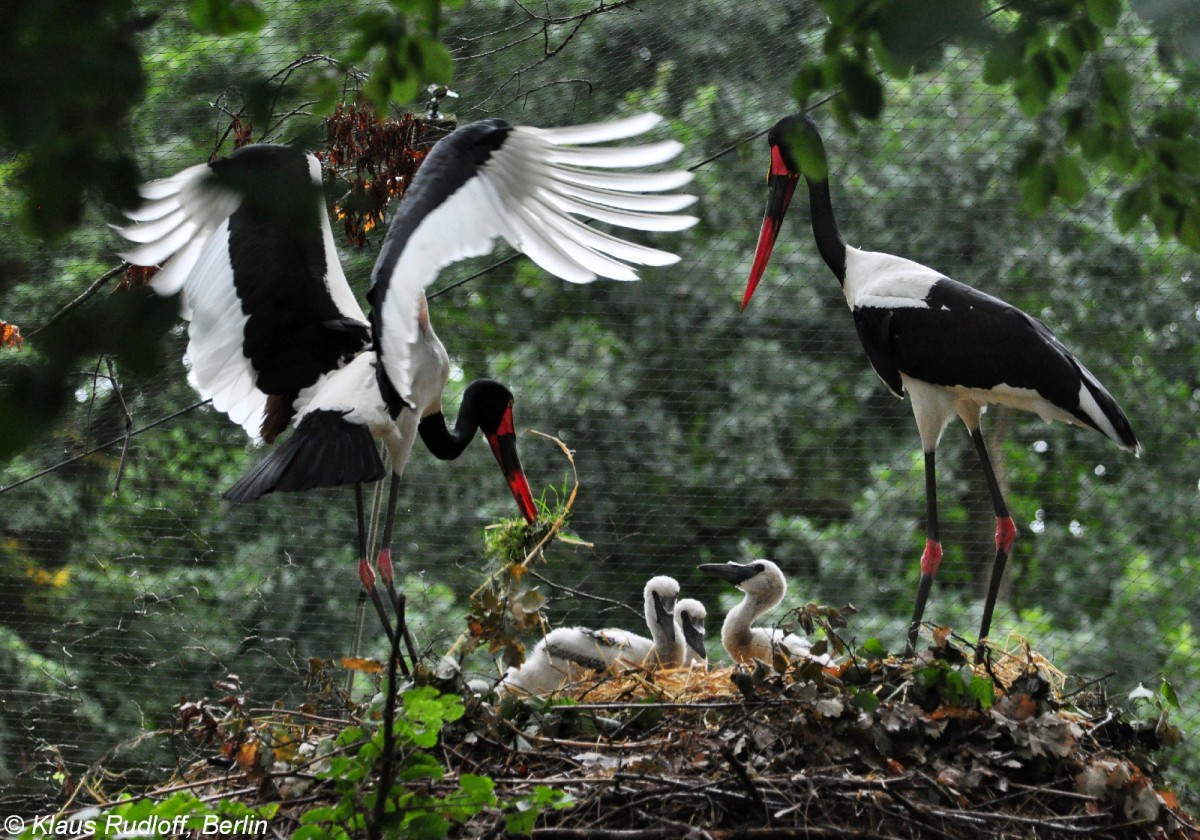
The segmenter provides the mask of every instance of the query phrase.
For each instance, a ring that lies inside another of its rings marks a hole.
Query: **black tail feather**
[[[348,422],[340,411],[317,410],[306,415],[287,439],[223,494],[224,499],[239,502],[252,502],[271,492],[287,492],[381,480],[386,471],[369,430],[365,425]]]

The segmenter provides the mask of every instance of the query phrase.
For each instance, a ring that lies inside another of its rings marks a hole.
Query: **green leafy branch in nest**
[[[248,708],[240,694],[228,713],[221,710],[230,704],[204,700],[180,704],[181,729],[206,746],[219,742],[222,756],[235,752],[239,773],[230,774],[233,760],[207,761],[218,777],[181,780],[145,793],[124,793],[110,800],[89,787],[99,804],[70,813],[62,812],[32,820],[19,840],[55,835],[122,836],[132,833],[161,836],[274,834],[312,840],[346,840],[353,837],[397,837],[440,840],[471,820],[481,820],[483,833],[529,836],[540,814],[573,806],[570,795],[542,784],[518,794],[497,795],[492,777],[469,773],[453,774],[438,748],[450,726],[465,716],[462,699],[425,685],[401,692],[384,710],[375,709],[376,725],[364,720],[352,723],[294,710]],[[279,801],[250,805],[240,798],[278,797]],[[289,730],[292,749],[284,748],[278,734]],[[196,788],[217,791],[198,796]]]
[[[456,779],[447,779],[447,769],[435,751],[445,726],[464,717],[465,709],[460,697],[425,686],[404,691],[392,716],[390,738],[385,725],[371,735],[364,726],[344,729],[334,741],[344,751],[328,760],[328,766],[316,775],[332,784],[340,797],[336,802],[307,810],[300,818],[301,827],[291,835],[299,840],[343,840],[364,835],[441,840],[454,828],[488,811],[500,811],[506,833],[529,835],[539,814],[546,808],[560,809],[573,804],[567,794],[543,786],[527,794],[502,801],[496,796],[494,781],[486,776],[462,772]],[[389,752],[395,763],[395,774],[387,773],[386,791],[363,792]]]
[[[586,547],[591,545],[564,533],[578,493],[579,483],[571,450],[559,439],[534,430],[527,430],[555,443],[565,456],[572,470],[571,488],[550,486],[537,501],[540,516],[532,525],[517,517],[487,529],[485,536],[485,553],[494,569],[471,596],[471,612],[467,620],[468,628],[451,649],[450,654],[464,656],[484,644],[493,655],[499,653],[505,665],[519,665],[524,659],[526,649],[520,637],[543,632],[546,620],[542,610],[546,603],[545,597],[531,582],[530,570],[534,562],[544,560],[547,548],[555,541]]]
[[[949,643],[948,635],[935,635],[935,644],[928,657],[907,662],[894,657],[878,639],[869,637],[855,653],[853,660],[843,672],[840,678],[852,693],[852,703],[866,711],[875,711],[883,701],[901,700],[936,710],[945,707],[967,707],[985,711],[994,704],[997,686],[994,677],[976,671],[962,651]]]

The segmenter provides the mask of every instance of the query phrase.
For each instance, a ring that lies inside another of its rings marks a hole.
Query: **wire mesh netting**
[[[823,20],[810,2],[553,3],[540,10],[497,0],[456,9],[445,21],[459,99],[442,103],[460,122],[498,115],[518,125],[561,126],[653,109],[668,118],[656,136],[682,140],[701,222],[691,231],[653,238],[683,258],[677,266],[643,270],[640,282],[568,286],[522,259],[493,266],[505,252],[448,267],[431,292],[430,315],[453,361],[445,403],[452,418],[466,382],[487,375],[512,388],[518,427],[551,435],[520,434],[521,456],[536,495],[555,505],[577,491],[566,541],[531,568],[551,625],[637,626],[645,580],[666,573],[709,607],[710,659],[720,658],[716,629],[737,593],[695,571],[697,564],[770,557],[788,574],[790,593],[777,615],[809,601],[856,606],[849,633],[902,649],[924,541],[924,465],[910,405],[891,396],[869,367],[841,292],[814,247],[803,206],[791,211],[763,286],[744,313],[738,307],[763,212],[766,129],[789,110],[792,68],[821,42]],[[136,736],[172,726],[180,697],[210,696],[230,673],[256,702],[299,701],[320,660],[334,661],[353,650],[360,606],[351,488],[271,495],[249,506],[222,501],[221,494],[265,454],[186,384],[184,327],[176,320],[139,359],[93,359],[73,376],[74,400],[63,420],[0,470],[0,780],[17,811],[52,808],[86,766],[115,750],[131,784],[174,764],[182,743]],[[952,53],[940,71],[890,84],[884,120],[850,136],[817,107],[830,158],[834,204],[849,243],[911,257],[1040,317],[1119,399],[1147,451],[1137,460],[1095,433],[1002,408],[987,412],[983,427],[1019,531],[992,635],[1019,634],[1065,671],[1107,681],[1114,696],[1166,676],[1185,699],[1200,686],[1195,646],[1198,594],[1196,435],[1200,317],[1193,279],[1198,257],[1144,230],[1120,236],[1111,221],[1110,188],[1097,173],[1087,200],[1031,220],[1011,176],[1014,153],[1034,122],[981,79],[978,59]],[[276,96],[273,120],[252,127],[254,138],[319,143],[321,114],[297,92],[307,74],[325,74],[349,37],[339,23],[364,4],[268,4],[271,27],[251,38],[200,38],[179,12],[165,13],[144,38],[153,85],[132,137],[147,177],[161,177],[231,149],[229,127],[252,77],[269,77]],[[496,567],[493,524],[517,514],[482,441],[455,462],[441,463],[417,446],[404,480],[393,550],[418,648],[436,659],[467,632],[470,597]],[[78,233],[54,249],[39,249],[8,224],[0,238],[6,262],[24,266],[24,282],[3,288],[0,315],[21,325],[35,354],[37,327],[69,332],[95,317],[95,305],[141,294],[105,289],[56,320],[58,310],[118,263],[113,209],[96,207]],[[969,438],[954,424],[939,449],[939,491],[946,556],[925,617],[973,635],[992,563],[995,519]],[[1110,60],[1126,62],[1143,81],[1132,95],[1147,109],[1169,96],[1136,19]],[[383,231],[374,231],[363,251],[343,246],[347,276],[361,299]],[[466,659],[467,674],[495,681],[504,665],[482,648]],[[368,615],[361,652],[380,658],[386,643]],[[1184,748],[1175,774],[1185,784],[1200,773],[1193,748]],[[0,386],[12,383],[18,354],[4,353]],[[1200,719],[1186,704],[1176,723],[1195,733]],[[12,189],[3,188],[0,212],[12,219]]]

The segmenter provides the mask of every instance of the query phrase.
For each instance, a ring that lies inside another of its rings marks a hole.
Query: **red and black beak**
[[[511,402],[505,410],[496,431],[484,433],[511,490],[522,515],[531,524],[537,520],[538,510],[522,467],[517,449]]]
[[[781,225],[791,201],[800,176],[789,167],[778,144],[772,144],[771,149],[771,162],[767,178],[769,195],[752,268],[741,306],[743,310],[748,304],[766,269]]]

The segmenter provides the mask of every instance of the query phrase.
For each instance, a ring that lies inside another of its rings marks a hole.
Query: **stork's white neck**
[[[782,600],[786,592],[786,584],[781,574],[777,572],[773,574],[770,570],[765,570],[742,586],[746,594],[740,603],[728,612],[722,626],[722,643],[726,650],[731,652],[749,650],[754,644],[753,623],[762,615],[777,606]]]
[[[655,577],[646,586],[644,592],[644,617],[654,645],[654,651],[659,663],[666,667],[677,667],[683,662],[685,641],[674,625],[674,615],[675,599],[678,594],[678,584],[668,578],[661,579],[662,583],[656,586],[660,579]],[[654,598],[656,592],[662,597],[669,599],[667,621],[671,622],[671,628],[664,627],[659,617]]]

